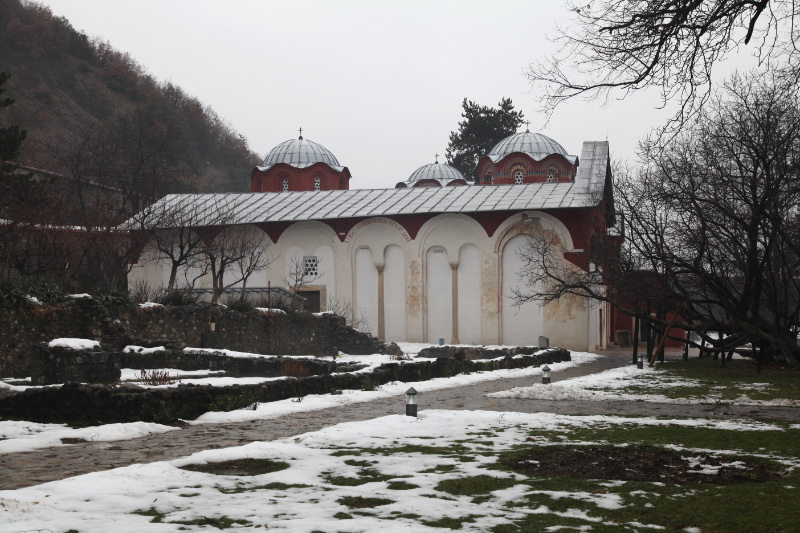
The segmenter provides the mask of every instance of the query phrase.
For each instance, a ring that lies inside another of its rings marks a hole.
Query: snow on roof
[[[149,212],[165,215],[154,219],[158,227],[177,227],[191,220],[191,226],[226,225],[316,220],[421,214],[461,213],[590,207],[597,204],[596,188],[603,188],[608,158],[608,142],[584,142],[581,165],[573,182],[486,186],[450,187],[411,187],[407,188],[280,192],[184,194],[168,195],[149,208]],[[127,230],[141,227],[141,214],[121,225]],[[169,213],[181,213],[180,217],[170,217]],[[170,219],[183,221],[170,224]]]

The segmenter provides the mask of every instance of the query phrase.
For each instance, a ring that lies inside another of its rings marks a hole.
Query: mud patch
[[[675,483],[680,484],[705,483],[723,485],[747,482],[761,482],[780,479],[781,471],[778,465],[737,456],[718,456],[706,453],[687,451],[680,452],[648,446],[630,447],[600,446],[538,446],[504,454],[500,458],[501,464],[520,474],[539,477],[569,477],[576,478]]]
[[[263,459],[244,458],[246,459],[241,459],[203,464],[191,464],[180,467],[182,469],[197,472],[201,472],[219,475],[248,476],[255,476],[283,470],[289,467],[288,463]]]

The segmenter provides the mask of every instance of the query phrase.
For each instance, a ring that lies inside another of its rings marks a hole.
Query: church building
[[[564,247],[563,259],[571,268],[589,270],[589,244],[594,234],[608,231],[607,221],[614,218],[608,141],[585,141],[579,156],[569,154],[559,143],[542,134],[525,131],[502,140],[478,161],[478,183],[470,184],[458,170],[438,161],[420,167],[393,189],[350,189],[351,172],[324,146],[301,137],[278,144],[251,173],[251,193],[168,195],[154,206],[156,210],[218,210],[227,206],[231,214],[224,224],[243,232],[264,232],[269,238],[268,254],[274,259],[269,267],[250,276],[247,288],[286,287],[292,268],[301,263],[307,280],[299,289],[312,311],[325,311],[332,302],[351,306],[356,318],[364,316],[372,334],[386,341],[479,344],[535,345],[543,335],[554,345],[582,351],[605,347],[614,334],[607,305],[569,296],[542,306],[532,301],[516,308],[511,298],[513,289],[520,286],[522,262],[518,252],[528,235],[543,231],[554,232]],[[146,248],[129,276],[130,285],[142,281],[155,285],[167,285],[169,266],[150,260]],[[200,277],[196,287],[210,287],[210,280]]]

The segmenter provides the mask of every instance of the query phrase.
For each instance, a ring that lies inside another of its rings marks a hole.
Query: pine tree
[[[511,98],[502,98],[497,107],[481,106],[465,98],[462,103],[464,120],[460,122],[458,132],[450,132],[450,140],[446,151],[447,163],[457,169],[470,181],[475,181],[477,177],[475,171],[479,158],[488,153],[494,145],[506,137],[514,134],[523,122],[524,117],[522,111],[515,111]]]

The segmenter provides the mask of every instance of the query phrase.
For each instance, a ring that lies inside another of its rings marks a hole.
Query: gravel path
[[[134,464],[173,459],[204,450],[241,445],[251,442],[273,440],[313,431],[342,422],[367,420],[393,413],[404,414],[404,394],[367,403],[357,403],[335,408],[299,413],[272,419],[241,423],[207,424],[186,427],[176,431],[118,442],[91,442],[30,452],[0,455],[0,489],[15,489],[86,473]],[[660,404],[622,401],[608,402],[534,400],[486,398],[484,394],[532,384],[531,377],[488,381],[474,385],[428,392],[418,397],[420,413],[427,409],[449,409],[540,412],[574,415],[603,414],[714,418],[751,418],[800,421],[800,409],[795,408]],[[630,364],[630,350],[607,350],[600,359],[553,374],[552,382],[595,373]]]

